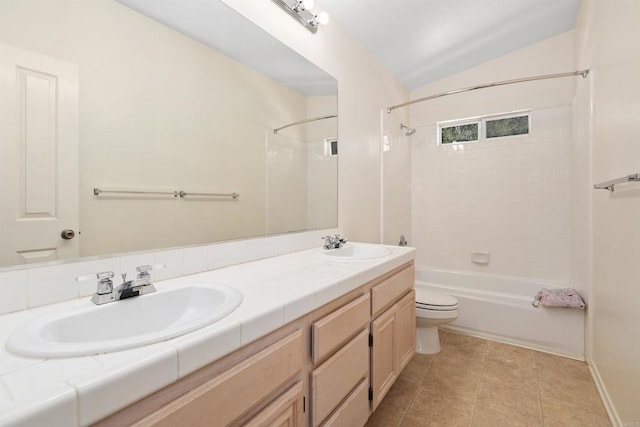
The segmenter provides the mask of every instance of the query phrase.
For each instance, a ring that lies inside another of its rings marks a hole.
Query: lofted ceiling
[[[322,0],[322,4],[332,17],[349,31],[408,89],[414,89],[553,36],[573,29],[581,0]]]

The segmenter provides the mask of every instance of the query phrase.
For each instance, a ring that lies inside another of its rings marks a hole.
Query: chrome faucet
[[[96,278],[98,279],[97,288],[91,300],[94,304],[99,305],[145,294],[155,292],[156,288],[151,282],[151,276],[149,272],[154,268],[149,265],[144,265],[136,268],[138,274],[136,278],[128,281],[126,279],[127,273],[122,274],[123,283],[114,290],[112,278],[115,276],[112,271],[98,273],[94,275],[82,276],[76,278],[77,281],[83,281]]]
[[[348,241],[339,234],[335,234],[334,236],[328,235],[321,238],[325,241],[323,247],[323,248],[328,250],[331,249],[336,249],[341,247],[348,242]]]
[[[136,267],[137,273],[136,278],[128,281],[126,279],[127,273],[121,274],[123,283],[114,290],[115,300],[125,299],[131,297],[142,295],[156,291],[155,287],[151,282],[151,276],[149,272],[152,270],[152,266],[148,265]]]

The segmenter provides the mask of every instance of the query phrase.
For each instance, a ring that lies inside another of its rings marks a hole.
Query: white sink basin
[[[99,306],[84,306],[73,311],[55,312],[36,318],[15,330],[6,342],[8,351],[22,355],[40,357],[66,357],[106,353],[145,345],[166,340],[198,329],[221,319],[232,312],[242,301],[242,292],[226,286],[205,284],[195,284],[164,291],[160,291]]]
[[[347,243],[345,246],[337,249],[325,250],[323,249],[322,255],[333,260],[366,260],[384,257],[391,254],[391,250],[385,247],[377,245],[367,245]]]

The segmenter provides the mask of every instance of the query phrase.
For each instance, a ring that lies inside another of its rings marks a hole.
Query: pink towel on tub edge
[[[559,307],[585,309],[585,305],[584,301],[576,289],[572,288],[549,289],[543,288],[536,295],[532,304],[535,308],[541,305],[549,307]]]

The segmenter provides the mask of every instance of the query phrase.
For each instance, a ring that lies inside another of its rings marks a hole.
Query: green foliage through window
[[[528,115],[492,120],[486,120],[486,139],[491,138],[509,136],[528,134],[529,132],[529,120]]]
[[[448,144],[458,142],[478,141],[478,133],[479,123],[472,123],[470,124],[465,124],[441,128],[441,144]]]

